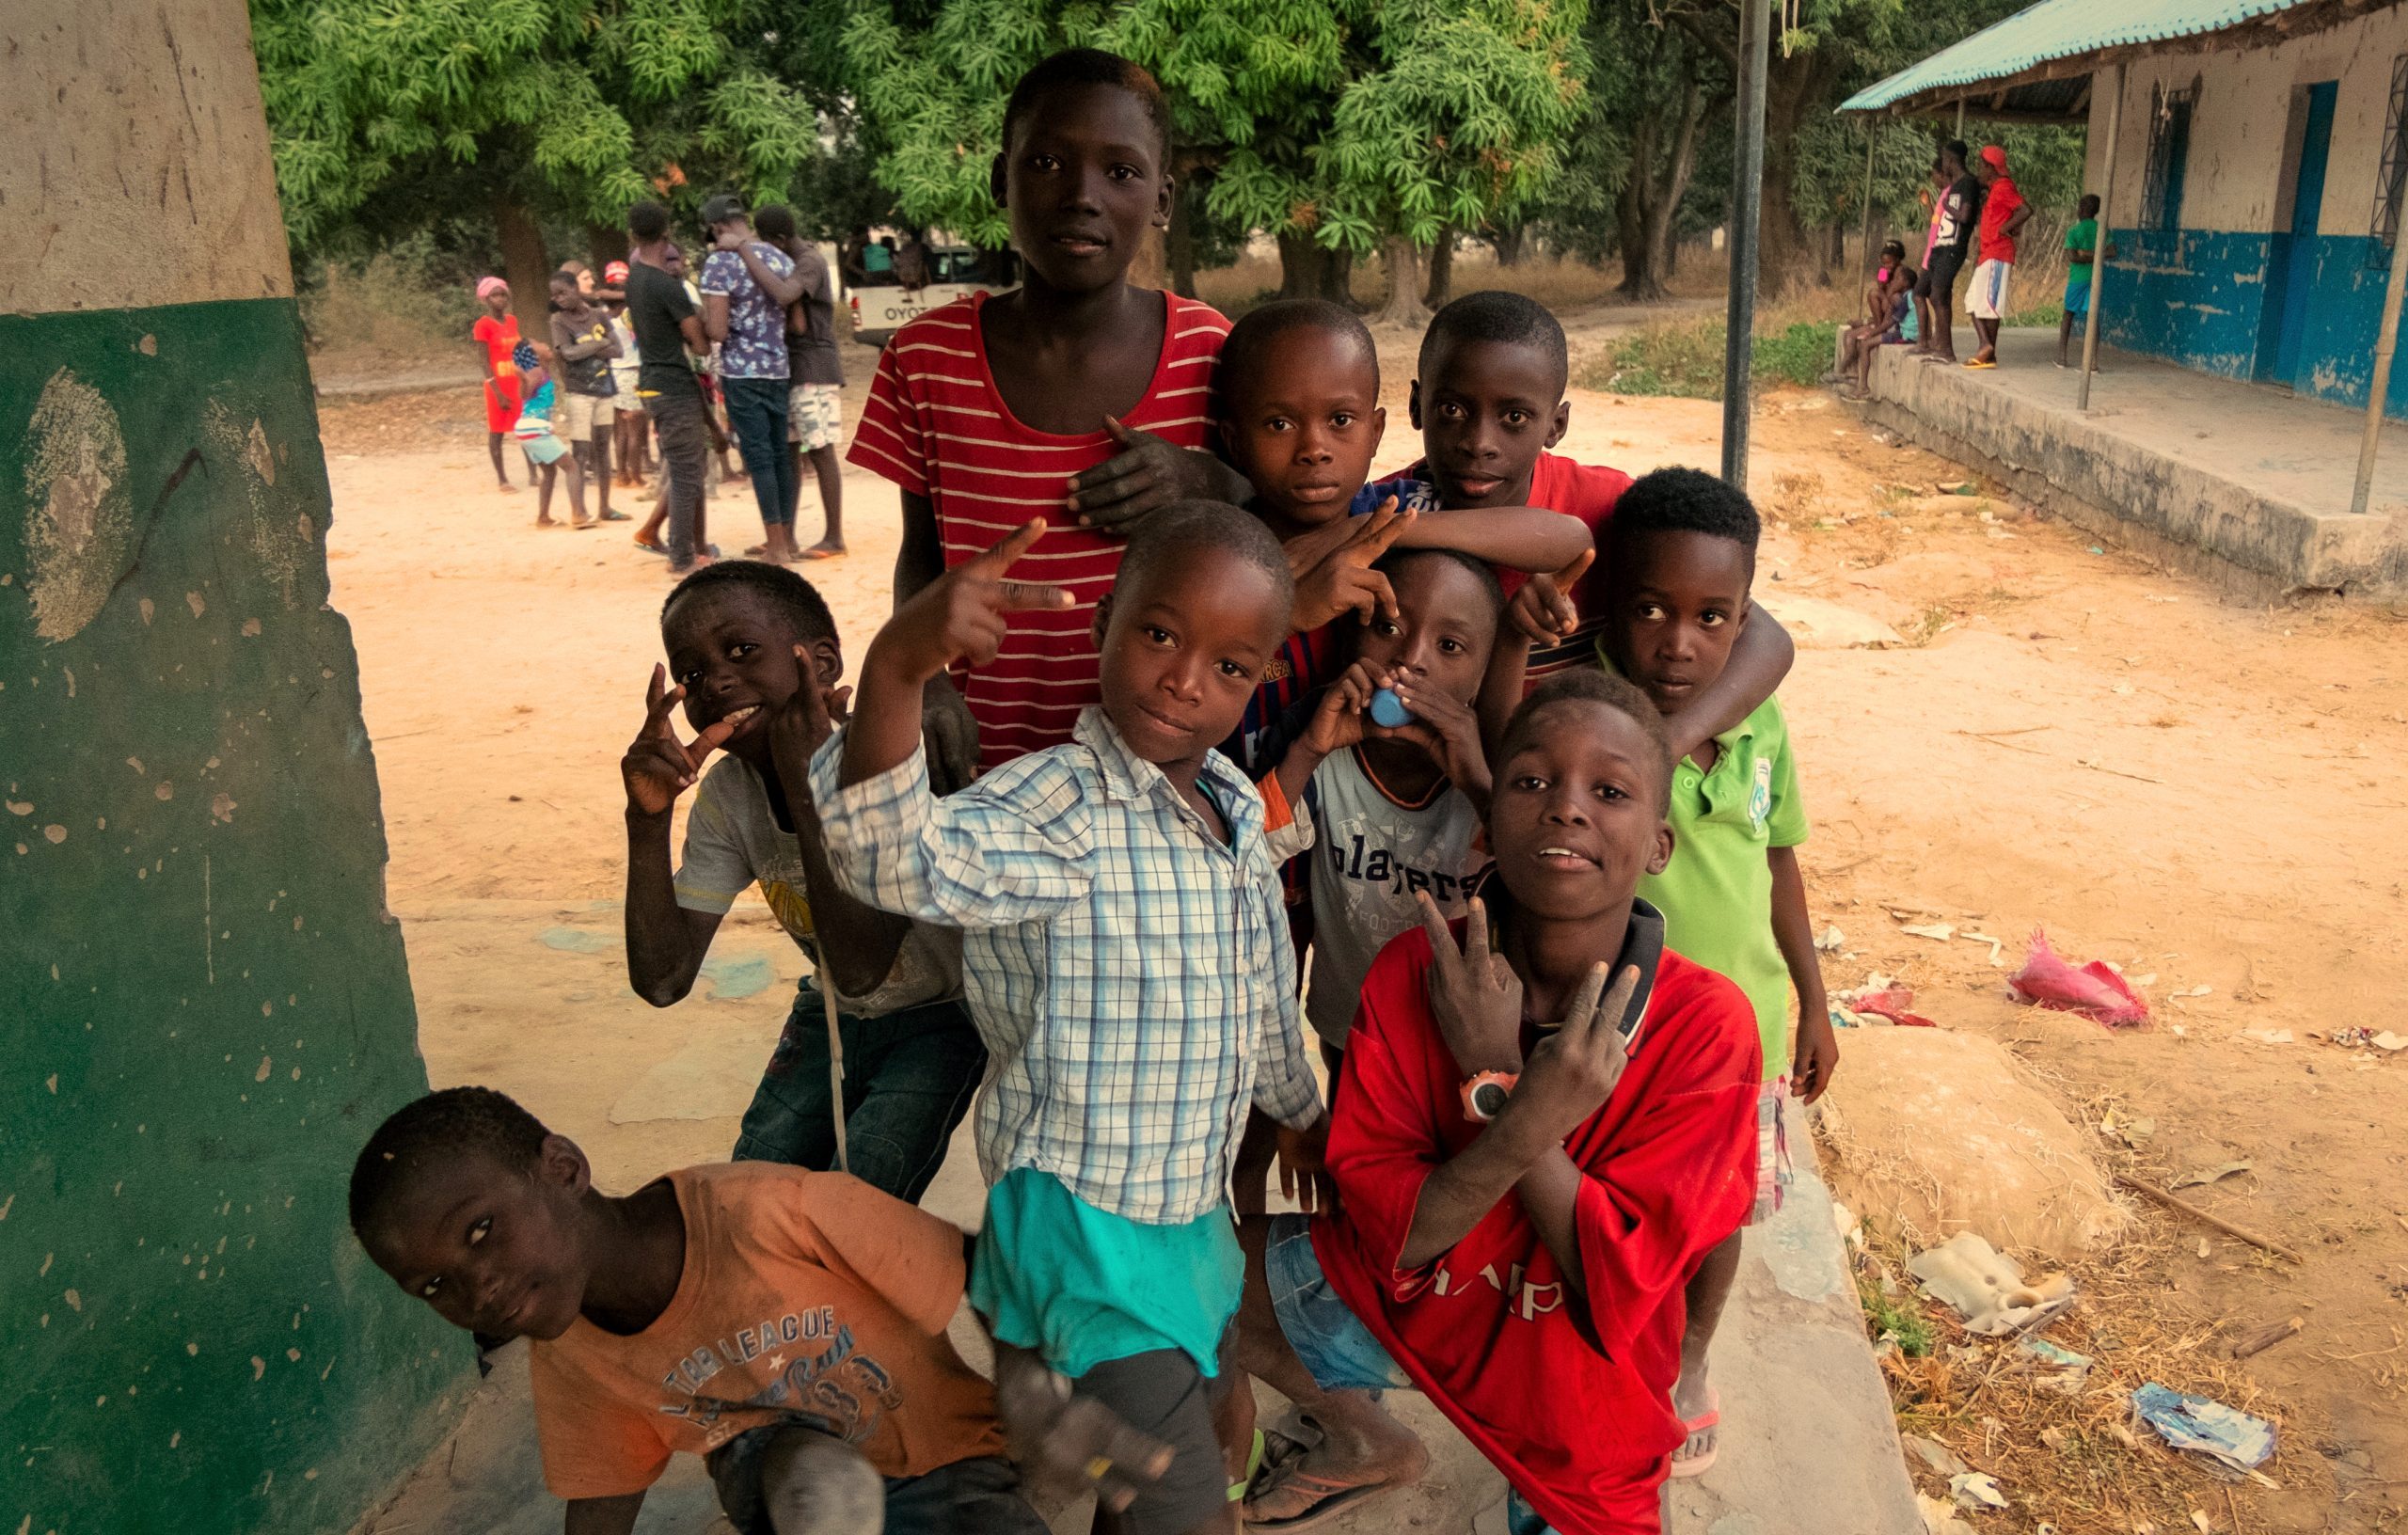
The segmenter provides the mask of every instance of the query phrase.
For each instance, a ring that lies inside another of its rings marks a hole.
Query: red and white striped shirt
[[[1069,479],[1115,455],[1117,445],[1102,429],[1071,436],[1038,431],[1016,419],[994,384],[978,317],[986,293],[945,304],[900,327],[883,353],[848,460],[932,502],[947,568],[976,556],[1033,516],[1044,516],[1052,530],[1011,570],[1012,578],[1066,585],[1074,594],[1074,607],[1059,612],[1014,612],[996,659],[957,679],[979,730],[984,768],[1069,740],[1082,708],[1099,701],[1098,655],[1090,634],[1093,608],[1114,581],[1125,544],[1075,526],[1064,510]],[[1164,345],[1144,396],[1122,421],[1186,449],[1209,448],[1216,424],[1213,392],[1218,357],[1230,323],[1208,305],[1167,293]]]

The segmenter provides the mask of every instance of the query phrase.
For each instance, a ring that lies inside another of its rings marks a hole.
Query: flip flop
[[[638,537],[631,541],[636,548],[646,553],[666,558],[669,552],[666,546],[658,542]]]
[[[1342,1483],[1290,1465],[1275,1468],[1262,1492],[1286,1485],[1319,1495],[1306,1512],[1282,1520],[1244,1520],[1244,1528],[1251,1532],[1277,1532],[1281,1535],[1293,1535],[1322,1527],[1350,1509],[1369,1499],[1397,1490],[1399,1483],[1385,1480],[1371,1483]]]
[[[1266,1440],[1264,1431],[1259,1428],[1254,1431],[1247,1461],[1243,1477],[1229,1485],[1227,1494],[1227,1502],[1241,1503],[1247,1495],[1254,1480],[1260,1470],[1266,1456]]]
[[[1693,1458],[1682,1459],[1676,1451],[1671,1463],[1669,1476],[1675,1480],[1684,1480],[1703,1476],[1714,1464],[1719,1456],[1719,1441],[1718,1436],[1715,1447]],[[1719,1428],[1720,1424],[1719,1392],[1709,1385],[1709,1405],[1707,1410],[1695,1419],[1683,1419],[1685,1435],[1693,1435],[1706,1428]]]
[[[1972,370],[1987,370],[1995,369],[1998,365],[1995,360],[1987,360],[1974,359],[1966,361],[1962,366]]]
[[[608,522],[622,522],[633,520],[630,514],[613,509],[599,514],[598,520]]]

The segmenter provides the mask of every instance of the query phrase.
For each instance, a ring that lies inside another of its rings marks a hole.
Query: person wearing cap
[[[1986,189],[1978,227],[1978,261],[1968,293],[1967,304],[1981,347],[1964,366],[1975,369],[1995,368],[1998,332],[2008,304],[2018,234],[2030,218],[2032,211],[2009,175],[2007,154],[2002,146],[1990,145],[1981,149],[1972,171]]]
[[[756,237],[743,201],[724,193],[706,200],[702,215],[714,245],[703,265],[700,283],[706,334],[720,346],[720,379],[731,431],[737,438],[765,528],[765,542],[745,553],[783,562],[799,558],[792,527],[798,478],[788,449],[790,371],[784,310],[803,293],[790,259],[776,246]]]
[[[488,429],[489,452],[500,492],[515,493],[516,487],[508,480],[502,451],[503,439],[511,434],[521,413],[522,402],[517,370],[512,357],[521,340],[517,320],[511,307],[511,292],[504,278],[489,275],[477,282],[474,293],[486,311],[473,323],[471,334],[478,355],[478,367],[482,378]]]

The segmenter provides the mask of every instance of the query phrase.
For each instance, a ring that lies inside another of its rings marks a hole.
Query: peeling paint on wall
[[[38,634],[52,642],[71,638],[88,625],[107,601],[133,544],[125,442],[117,412],[100,392],[63,366],[48,380],[26,425],[24,544],[31,566],[27,582]]]

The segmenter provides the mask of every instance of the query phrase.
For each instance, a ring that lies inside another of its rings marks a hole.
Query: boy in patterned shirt
[[[1133,540],[1090,625],[1102,702],[1081,714],[1072,741],[1013,761],[941,800],[929,792],[921,725],[921,687],[949,665],[992,657],[1013,609],[1064,611],[1069,592],[1006,578],[1044,529],[1032,521],[900,606],[864,657],[854,718],[813,760],[813,791],[832,867],[850,891],[874,906],[964,929],[964,987],[996,1068],[975,1113],[980,1159],[992,1187],[972,1266],[970,1297],[1006,1353],[1035,1353],[1085,1399],[1173,1447],[1171,1467],[1118,1518],[1122,1535],[1186,1535],[1227,1520],[1228,1472],[1215,1418],[1235,1400],[1219,1354],[1244,1279],[1227,1190],[1249,1101],[1275,1120],[1289,1177],[1317,1173],[1325,1120],[1298,1025],[1294,967],[1261,800],[1249,780],[1218,752],[1287,633],[1294,585],[1276,540],[1259,522],[1227,504],[1186,503],[1152,514]]]

